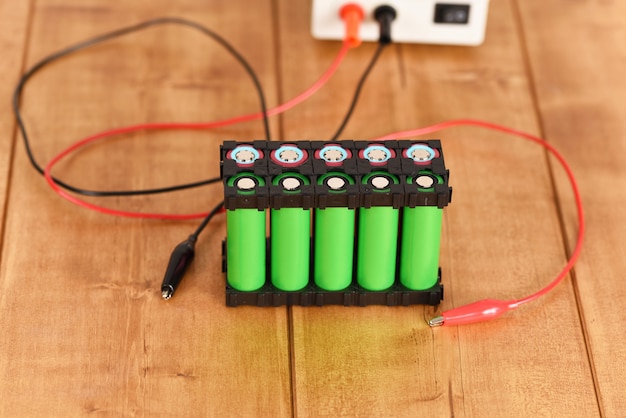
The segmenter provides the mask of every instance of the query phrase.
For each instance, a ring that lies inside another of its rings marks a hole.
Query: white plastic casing
[[[392,38],[394,42],[460,45],[475,46],[483,43],[487,19],[489,0],[449,0],[445,1],[429,0],[361,0],[356,1],[342,0],[313,0],[312,17],[312,36],[318,39],[340,40],[344,38],[345,26],[339,14],[341,7],[348,3],[355,3],[362,7],[365,13],[365,17],[361,26],[360,34],[363,41],[377,41],[379,36],[379,24],[374,20],[373,13],[376,7],[383,5],[392,6],[397,11],[397,16],[392,25]],[[469,6],[469,17],[467,23],[435,23],[435,8],[437,4],[442,5],[454,5]]]

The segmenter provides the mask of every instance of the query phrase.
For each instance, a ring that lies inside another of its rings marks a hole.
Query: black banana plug
[[[394,21],[397,15],[396,10],[391,6],[387,5],[383,5],[377,7],[374,11],[374,17],[376,21],[378,21],[380,30],[379,43],[384,44],[388,44],[392,42],[391,31],[392,22]]]

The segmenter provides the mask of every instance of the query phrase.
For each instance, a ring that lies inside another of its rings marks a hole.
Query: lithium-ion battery
[[[355,229],[355,209],[350,209],[346,207],[328,207],[323,209],[319,208],[315,209],[314,260],[314,280],[316,285],[325,290],[332,291],[340,290],[349,286],[352,282]],[[346,189],[349,184],[354,184],[354,180],[348,175],[338,172],[330,172],[318,178],[318,184],[324,186],[330,194],[337,193],[346,193]]]
[[[359,213],[358,246],[357,253],[357,280],[360,286],[371,291],[377,291],[386,289],[393,285],[395,278],[399,214],[399,210],[389,206],[376,206],[368,208],[360,208]],[[363,177],[362,183],[369,185],[373,193],[389,193],[391,184],[398,183],[397,177],[383,171],[376,171]]]
[[[223,266],[228,282],[226,294],[228,306],[252,305],[261,306],[296,305],[389,305],[425,303],[435,305],[442,299],[443,291],[438,278],[442,217],[442,211],[450,202],[452,191],[448,184],[449,173],[445,166],[440,141],[428,140],[355,141],[351,140],[274,142],[257,140],[245,142],[225,141],[220,151],[220,170],[224,185],[224,205],[228,212],[228,236],[223,251]]]
[[[227,210],[227,237],[226,242],[227,250],[226,255],[228,284],[233,288],[240,291],[255,291],[264,285],[266,278],[266,215],[264,210],[252,209]],[[257,188],[265,185],[265,181],[261,178],[250,173],[242,173],[227,179],[227,184],[236,188],[238,195],[254,195]]]
[[[271,209],[271,216],[270,220],[271,230],[270,239],[271,263],[270,267],[272,284],[277,288],[284,291],[297,291],[308,285],[310,265],[310,209],[296,208],[282,208],[280,209]],[[301,188],[311,183],[306,177],[297,173],[283,173],[273,179],[272,184],[282,188],[284,194],[294,194],[301,193]]]
[[[438,277],[438,272],[442,215],[443,210],[435,206],[417,206],[412,208],[405,207],[403,211],[402,226],[402,236],[400,260],[400,280],[403,285],[412,290],[422,290],[429,289],[437,283]],[[420,172],[414,177],[407,177],[407,182],[416,184],[419,191],[428,192],[434,191],[435,184],[443,184],[443,179],[439,176],[425,170]]]

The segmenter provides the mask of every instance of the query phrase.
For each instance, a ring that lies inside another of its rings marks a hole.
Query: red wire
[[[139,218],[168,219],[177,220],[203,218],[209,213],[175,214],[149,213],[126,211],[112,209],[90,203],[70,194],[61,188],[52,178],[51,171],[58,162],[73,152],[90,143],[115,136],[138,131],[163,130],[195,130],[215,128],[263,118],[263,112],[257,112],[222,120],[210,122],[182,122],[148,123],[116,128],[95,134],[78,141],[55,156],[49,161],[44,170],[44,177],[51,188],[62,197],[71,202],[82,207],[111,215]],[[336,71],[352,45],[346,41],[329,67],[316,82],[303,92],[287,102],[267,111],[267,116],[274,116],[290,109],[310,97],[324,85]]]
[[[489,129],[521,137],[544,147],[557,159],[566,173],[574,195],[579,226],[575,247],[567,263],[552,282],[537,292],[519,300],[505,301],[488,299],[442,312],[442,317],[434,319],[432,325],[457,325],[483,321],[494,318],[509,310],[537,299],[550,291],[560,283],[570,271],[580,255],[585,231],[584,211],[580,191],[572,170],[563,156],[549,143],[536,136],[517,130],[485,121],[466,119],[461,119],[443,122],[417,129],[395,132],[372,140],[380,141],[419,136],[458,126],[471,126]],[[204,123],[161,123],[138,125],[106,131],[86,138],[67,148],[52,159],[45,168],[44,175],[49,185],[62,197],[80,206],[108,214],[130,217],[170,219],[187,219],[205,217],[207,213],[177,215],[171,214],[128,212],[106,208],[86,202],[71,195],[60,188],[51,177],[51,171],[55,164],[69,154],[90,143],[103,138],[139,130],[172,129],[206,129],[218,126],[224,126],[261,117],[262,113],[255,113],[221,121]],[[316,83],[300,95],[286,103],[268,111],[271,116],[289,109],[307,98],[322,86],[337,68],[349,47],[346,43],[331,66]]]
[[[574,195],[578,221],[578,234],[575,247],[567,263],[553,281],[539,291],[524,298],[507,302],[492,300],[483,301],[451,310],[443,313],[443,320],[451,324],[458,324],[476,322],[496,317],[510,309],[514,309],[523,304],[533,301],[549,292],[561,282],[573,267],[580,255],[585,232],[585,225],[583,205],[578,185],[571,168],[563,156],[549,143],[536,136],[517,130],[485,121],[466,119],[448,121],[417,129],[397,132],[373,139],[379,141],[418,136],[423,135],[458,126],[472,126],[484,128],[511,134],[531,141],[544,147],[557,159],[566,173]]]
[[[524,132],[489,122],[467,119],[460,119],[443,122],[417,129],[395,132],[372,140],[378,141],[419,136],[458,126],[474,126],[502,132],[523,138],[542,146],[550,152],[560,163],[567,175],[574,195],[579,226],[575,247],[567,263],[553,281],[537,292],[521,299],[510,301],[504,301],[488,299],[443,312],[442,316],[431,321],[431,325],[450,325],[477,322],[494,318],[509,310],[534,300],[549,292],[564,279],[580,256],[585,230],[584,214],[582,200],[576,180],[570,167],[564,158],[552,145],[538,137]],[[56,184],[51,175],[51,171],[60,160],[84,146],[93,142],[118,135],[145,130],[189,130],[210,129],[262,118],[263,112],[257,112],[228,119],[211,122],[196,122],[182,123],[178,122],[140,124],[108,130],[85,138],[65,149],[53,158],[45,167],[44,174],[47,182],[54,191],[67,200],[85,208],[112,215],[140,218],[181,219],[204,218],[208,213],[177,214],[147,213],[116,210],[92,204],[69,194]],[[291,100],[267,111],[269,117],[283,112],[304,101],[322,87],[334,73],[350,48],[354,46],[349,41],[345,41],[337,56],[323,75],[309,88]]]

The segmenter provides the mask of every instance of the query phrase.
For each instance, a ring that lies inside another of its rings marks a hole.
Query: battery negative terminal
[[[420,176],[416,178],[415,183],[419,186],[423,188],[430,188],[434,186],[435,181],[431,176],[425,175],[420,175]]]
[[[390,179],[384,176],[376,176],[371,179],[371,183],[374,188],[381,190],[388,188],[390,184]]]
[[[287,177],[282,180],[282,185],[285,190],[292,191],[296,190],[301,187],[302,183],[303,182],[299,179],[295,177]]]
[[[247,191],[251,190],[255,188],[257,183],[256,182],[253,178],[249,177],[243,177],[239,179],[238,178],[236,185],[238,189],[242,190]]]
[[[344,188],[346,184],[346,180],[338,176],[334,176],[336,177],[331,177],[327,179],[326,183],[328,187],[332,190],[340,190]]]

